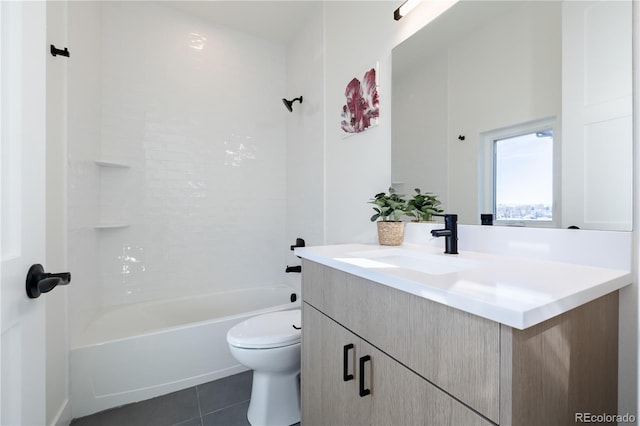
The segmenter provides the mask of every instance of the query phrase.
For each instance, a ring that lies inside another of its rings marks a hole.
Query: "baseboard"
[[[49,422],[49,426],[68,426],[71,421],[71,408],[70,403],[68,397],[61,406],[56,414],[53,419]]]

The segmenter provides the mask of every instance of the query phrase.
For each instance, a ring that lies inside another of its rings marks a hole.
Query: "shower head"
[[[303,97],[301,96],[290,100],[288,100],[284,98],[282,100],[283,103],[289,112],[292,112],[292,105],[295,101],[299,101],[301,104],[303,101]]]

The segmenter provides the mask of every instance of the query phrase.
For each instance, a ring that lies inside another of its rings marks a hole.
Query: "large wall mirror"
[[[412,195],[414,187],[437,194],[447,212],[459,214],[459,223],[479,225],[481,213],[494,213],[498,224],[631,231],[632,209],[632,24],[631,1],[464,1],[459,2],[392,50],[392,183],[399,192]]]

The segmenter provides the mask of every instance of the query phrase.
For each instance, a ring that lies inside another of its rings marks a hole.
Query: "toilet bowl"
[[[253,370],[253,379],[251,397],[247,417],[251,426],[285,426],[300,422],[300,387],[299,383],[300,367],[301,310],[294,310],[274,312],[253,317],[231,328],[227,334],[227,340],[232,355],[243,365]]]

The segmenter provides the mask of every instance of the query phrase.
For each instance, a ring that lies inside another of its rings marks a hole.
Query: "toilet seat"
[[[227,334],[227,340],[230,345],[240,348],[255,349],[263,349],[283,347],[295,344],[300,342],[301,334],[301,312],[299,308],[295,310],[283,311],[274,312],[253,317],[236,325],[229,330]]]

